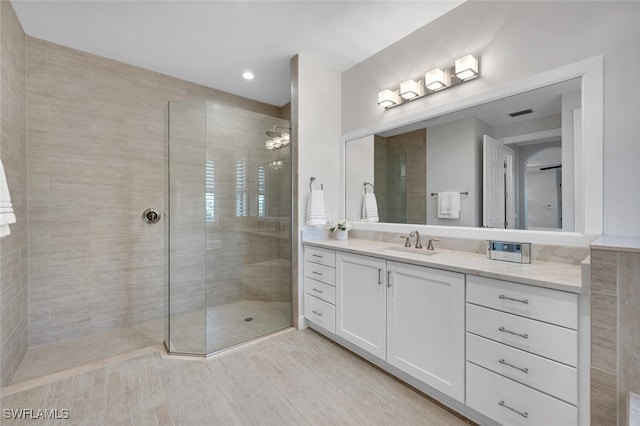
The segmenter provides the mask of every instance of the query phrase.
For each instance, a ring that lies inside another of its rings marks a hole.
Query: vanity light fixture
[[[417,81],[413,80],[407,80],[402,82],[400,88],[400,96],[406,100],[410,100],[414,98],[419,97],[424,95],[424,82],[421,80]]]
[[[440,67],[432,70],[425,73],[425,87],[432,91],[436,91],[444,89],[449,86],[448,77],[444,71]]]
[[[398,89],[397,91],[387,89],[382,91],[378,93],[378,104],[386,108],[390,108],[390,107],[398,105],[401,103]]]
[[[467,55],[456,60],[453,66],[445,68],[436,68],[429,71],[424,74],[424,80],[414,80],[412,79],[401,82],[399,90],[387,89],[378,93],[378,105],[388,109],[413,100],[418,99],[431,94],[435,92],[449,88],[473,79],[479,76],[478,59],[471,55]]]
[[[460,58],[455,61],[455,73],[456,77],[464,81],[466,81],[477,77],[478,73],[478,61],[473,55],[467,55],[461,58]]]

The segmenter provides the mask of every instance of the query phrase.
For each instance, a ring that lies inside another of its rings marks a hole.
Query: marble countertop
[[[640,236],[612,235],[606,234],[595,240],[591,245],[592,248],[607,250],[625,251],[632,252],[640,252]]]
[[[485,277],[511,281],[519,283],[577,293],[589,294],[589,287],[582,283],[581,265],[576,265],[548,262],[536,262],[529,264],[520,264],[486,259],[486,255],[466,252],[442,250],[437,249],[433,252],[411,248],[405,248],[400,244],[388,243],[377,241],[358,239],[351,239],[342,241],[332,240],[318,240],[304,241],[303,244],[307,245],[382,258],[389,260],[442,269]],[[431,255],[421,253],[436,253]]]

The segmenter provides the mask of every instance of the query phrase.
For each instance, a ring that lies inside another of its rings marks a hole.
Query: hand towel
[[[325,225],[328,223],[327,216],[325,208],[323,192],[322,190],[314,190],[316,189],[310,191],[308,202],[306,218],[306,224],[310,226],[319,225]]]
[[[8,236],[11,233],[8,225],[16,223],[16,218],[12,206],[11,199],[4,169],[1,159],[0,160],[0,237]]]
[[[459,219],[460,215],[460,209],[461,205],[459,192],[438,192],[438,218],[449,219]]]
[[[369,222],[378,222],[379,220],[377,201],[374,193],[366,193],[365,191],[362,204],[362,220]]]

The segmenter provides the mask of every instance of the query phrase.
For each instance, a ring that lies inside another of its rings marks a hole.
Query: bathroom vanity
[[[528,265],[489,260],[481,254],[443,250],[427,251],[376,241],[352,239],[347,241],[321,240],[304,242],[304,315],[311,327],[478,423],[485,424],[569,425],[588,424],[588,350],[583,350],[589,342],[589,288],[583,284],[579,265],[535,261]]]

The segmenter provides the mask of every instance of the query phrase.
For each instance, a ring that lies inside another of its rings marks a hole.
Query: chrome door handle
[[[518,414],[525,418],[528,418],[528,414],[526,411],[522,412],[513,408],[508,406],[502,399],[498,404],[503,407],[508,409],[513,412]]]
[[[319,316],[323,316],[323,314],[318,312],[314,310],[311,312]]]
[[[382,283],[382,269],[380,268],[378,268],[378,285],[381,285]]]
[[[507,333],[521,337],[525,339],[528,339],[528,334],[524,333],[519,333],[506,329],[503,327],[499,327],[499,329],[498,330],[502,332]]]
[[[525,373],[528,373],[528,368],[524,368],[516,366],[507,362],[503,359],[500,359],[498,362],[511,368],[519,370]]]
[[[525,304],[527,304],[529,303],[528,299],[517,299],[505,296],[506,295],[500,295],[498,296],[500,299],[513,301]]]
[[[387,287],[391,287],[391,271],[387,271]]]

